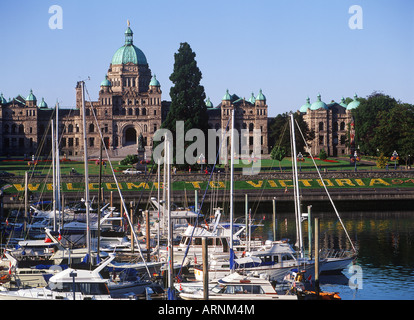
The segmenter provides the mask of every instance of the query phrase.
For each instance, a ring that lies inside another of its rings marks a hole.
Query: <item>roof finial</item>
[[[130,22],[128,18],[127,22],[127,26],[130,27]]]

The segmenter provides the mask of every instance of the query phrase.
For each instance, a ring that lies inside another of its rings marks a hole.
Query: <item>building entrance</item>
[[[132,127],[130,127],[125,130],[125,145],[129,145],[136,144],[137,142],[137,135],[136,130]]]

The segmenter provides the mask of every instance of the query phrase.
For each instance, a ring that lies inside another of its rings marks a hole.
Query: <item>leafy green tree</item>
[[[405,153],[409,153],[409,149],[413,150],[412,147],[413,146],[412,139],[412,127],[414,124],[412,117],[412,110],[410,114],[409,108],[401,104],[399,104],[387,111],[378,112],[377,119],[378,124],[374,129],[374,136],[372,140],[373,144],[377,146],[378,149],[386,155],[391,155],[394,150],[398,150],[398,152],[401,156]]]
[[[382,153],[389,158],[395,149],[399,153],[400,159],[405,160],[406,165],[411,156],[414,152],[414,109],[413,105],[402,103],[394,98],[384,94],[375,92],[366,99],[362,99],[360,106],[352,111],[355,119],[356,143],[364,154],[378,154],[378,151]]]
[[[361,98],[358,100],[361,102],[358,108],[351,110],[355,120],[355,145],[359,146],[362,153],[372,155],[377,154],[378,143],[381,138],[378,138],[378,130],[375,129],[378,126],[379,116],[384,118],[388,112],[399,103],[393,98],[387,95],[381,93],[375,92],[365,99]]]
[[[400,124],[400,137],[397,149],[398,148],[401,159],[405,161],[406,166],[411,160],[411,158],[414,154],[414,106],[409,104],[402,104],[404,111]]]
[[[290,116],[289,113],[285,113],[278,115],[270,121],[269,126],[269,144],[275,146],[272,150],[277,147],[283,147],[287,155],[291,155],[291,151],[290,128],[289,120]],[[303,119],[302,114],[298,113],[294,113],[294,119],[297,123],[306,140],[311,141],[314,137],[314,132],[310,130],[307,124]],[[297,151],[300,152],[305,153],[305,143],[295,123],[295,136]]]
[[[190,129],[197,128],[203,131],[207,141],[208,119],[207,109],[205,103],[206,96],[204,91],[204,87],[199,84],[202,78],[202,74],[197,65],[195,58],[196,54],[192,50],[189,44],[185,42],[180,44],[178,52],[174,54],[174,64],[173,73],[169,76],[173,84],[170,90],[171,103],[169,111],[166,118],[161,127],[171,131],[174,139],[173,153],[174,157],[174,164],[177,157],[175,148],[177,144],[184,145],[184,151],[194,141],[185,141],[184,136],[177,136],[176,127],[176,121],[184,121],[184,134],[188,132]],[[188,168],[188,164],[176,164],[180,168]],[[205,148],[205,153],[207,152],[207,148]]]
[[[276,160],[280,163],[279,164],[280,171],[282,171],[281,166],[281,162],[286,156],[286,149],[283,147],[276,146],[272,149],[271,154],[271,159]]]

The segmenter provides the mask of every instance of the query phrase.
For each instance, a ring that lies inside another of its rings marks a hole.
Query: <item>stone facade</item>
[[[230,125],[229,119],[230,119],[232,110],[235,109],[235,128],[239,133],[239,151],[242,152],[241,147],[241,130],[244,129],[249,131],[248,141],[249,149],[249,155],[252,155],[254,141],[253,132],[254,128],[260,130],[260,141],[256,142],[260,144],[261,154],[268,154],[268,133],[267,129],[268,125],[268,107],[266,103],[266,99],[261,90],[257,96],[255,97],[253,93],[249,99],[241,98],[234,94],[231,95],[227,89],[227,91],[221,102],[218,106],[214,107],[209,98],[207,101],[207,109],[209,116],[209,127],[216,130],[222,128],[223,130]],[[227,146],[231,145],[227,142]]]
[[[354,135],[353,131],[354,127],[351,109],[358,106],[357,96],[355,96],[353,101],[347,106],[343,97],[340,104],[334,101],[326,105],[322,100],[319,94],[315,103],[310,104],[309,97],[306,104],[301,107],[299,111],[303,114],[303,119],[308,125],[309,129],[315,133],[315,137],[313,141],[307,141],[310,146],[312,155],[317,156],[323,148],[328,156],[339,157],[347,157],[353,154],[355,149],[354,142]]]
[[[8,101],[7,102],[1,94],[0,102],[1,106],[0,111],[0,131],[2,134],[0,141],[0,146],[1,154],[8,156],[19,155],[31,155],[35,154],[39,146],[45,142],[42,138],[44,132],[49,125],[49,115],[46,109],[43,99],[42,104],[38,107],[36,98],[31,91],[28,97],[25,99],[20,95]]]

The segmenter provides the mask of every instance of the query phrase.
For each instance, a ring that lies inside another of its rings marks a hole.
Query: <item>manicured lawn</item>
[[[52,166],[51,161],[38,161],[36,165],[30,164],[29,166],[29,161],[15,160],[4,160],[0,162],[0,171],[4,171],[18,175],[24,175],[25,171],[33,172],[38,175],[52,175]],[[84,174],[84,163],[77,161],[61,161],[60,165],[61,175],[68,175],[72,173],[72,168],[78,174]],[[89,161],[88,166],[88,170],[90,175],[99,175],[99,165],[94,161]],[[112,164],[114,168],[115,172],[123,170],[129,166],[120,166],[117,161],[113,161]],[[107,165],[102,167],[102,174],[111,174],[110,167],[108,163]]]
[[[34,172],[38,175],[43,175],[52,174],[52,170],[51,161],[38,161],[36,165],[29,165],[27,160],[10,160],[0,160],[0,171],[4,171],[23,176],[25,171]],[[350,164],[348,160],[341,160],[332,158],[324,161],[318,159],[314,161],[321,170],[325,169],[338,171],[347,170],[354,170],[354,164]],[[269,159],[261,159],[261,171],[268,171],[279,172],[281,167],[282,171],[292,171],[291,158],[284,158],[281,162]],[[60,166],[62,175],[70,174],[73,168],[77,174],[84,174],[84,163],[79,161],[62,161]],[[303,172],[315,170],[313,162],[310,158],[305,158],[305,162],[298,162],[299,169]],[[90,160],[88,168],[90,175],[99,175],[99,167],[94,160]],[[368,170],[378,170],[377,166],[357,163],[357,171]],[[119,165],[119,161],[112,161],[112,166],[117,174],[131,166],[123,166]],[[235,165],[236,170],[245,167],[250,167],[252,165],[239,159],[239,163]],[[107,162],[107,166],[102,169],[103,174],[111,174],[110,166]],[[394,163],[389,162],[390,170],[394,170]],[[215,166],[219,169],[224,168],[224,164]],[[147,170],[151,170],[151,165],[149,165]]]

